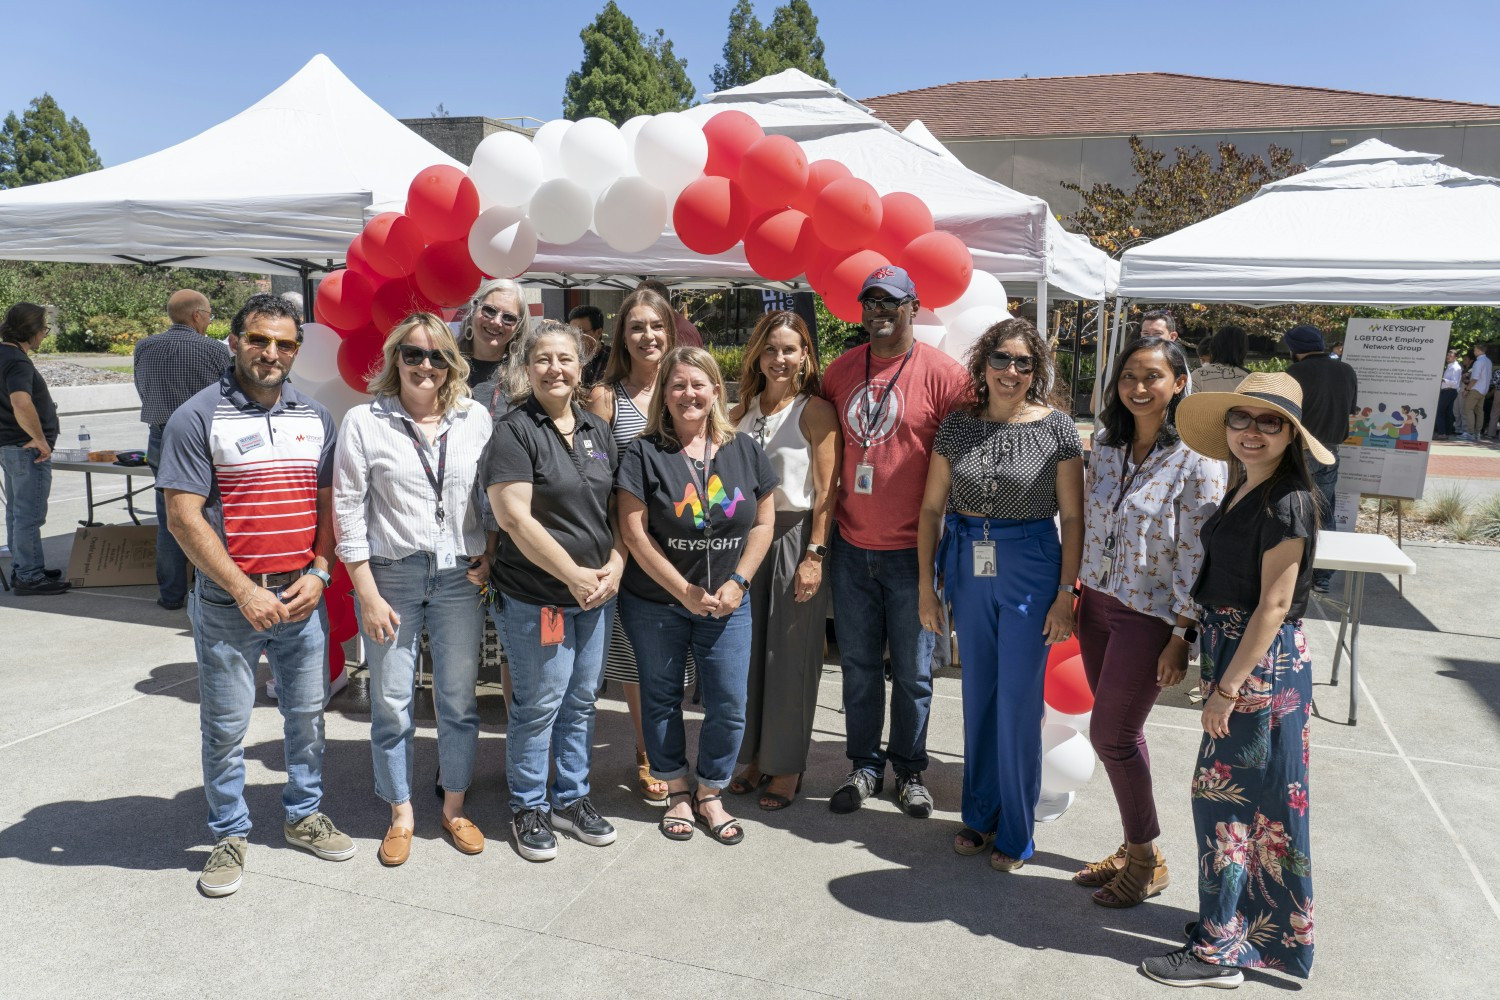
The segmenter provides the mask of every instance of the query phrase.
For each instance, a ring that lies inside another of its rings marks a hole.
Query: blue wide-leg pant
[[[1043,691],[1047,649],[1044,633],[1045,617],[1056,597],[1062,556],[1057,531],[1053,520],[1013,521],[948,514],[936,564],[953,611],[962,665],[962,697],[965,727],[962,814],[965,825],[980,833],[996,832],[995,848],[1017,859],[1028,859],[1034,851],[1032,832],[1041,779],[1041,733],[1044,711]],[[996,545],[996,576],[975,577],[972,543],[987,536]]]

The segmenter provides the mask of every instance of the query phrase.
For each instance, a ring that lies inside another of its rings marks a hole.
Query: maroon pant
[[[1134,845],[1154,841],[1160,833],[1153,791],[1144,724],[1161,691],[1157,684],[1157,659],[1171,636],[1172,626],[1161,619],[1135,611],[1108,595],[1083,587],[1078,612],[1078,637],[1086,675],[1095,699],[1089,734],[1093,747],[1105,766],[1117,801],[1126,840]]]

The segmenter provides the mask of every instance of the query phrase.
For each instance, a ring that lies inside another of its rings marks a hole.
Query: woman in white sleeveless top
[[[823,660],[825,625],[831,589],[823,580],[823,561],[832,526],[834,495],[840,452],[838,422],[832,405],[819,396],[820,378],[815,348],[803,320],[791,311],[770,312],[758,323],[746,351],[739,403],[730,414],[740,432],[753,437],[765,451],[781,483],[774,491],[776,518],[772,547],[750,585],[753,631],[744,735],[739,758],[744,768],[729,786],[731,793],[744,794],[763,786],[759,806],[768,812],[788,807],[799,792],[811,736]]]

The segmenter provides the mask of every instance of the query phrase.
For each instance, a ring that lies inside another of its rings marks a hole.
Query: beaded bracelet
[[[1237,694],[1231,695],[1225,691],[1221,685],[1216,682],[1213,690],[1222,697],[1231,702],[1237,702],[1241,697]]]

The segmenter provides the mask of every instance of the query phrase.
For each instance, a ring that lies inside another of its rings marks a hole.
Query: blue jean
[[[156,556],[156,577],[158,582],[160,602],[168,604],[178,604],[184,600],[187,590],[187,557],[168,528],[168,520],[164,490],[154,489],[154,494],[157,523]],[[147,462],[155,475],[159,472],[163,427],[158,425],[149,427]]]
[[[918,562],[916,549],[867,550],[847,542],[836,531],[829,560],[836,631],[842,666],[847,754],[854,767],[882,775],[887,758],[898,772],[921,773],[927,766],[926,742],[932,695],[932,657],[936,635],[921,628],[918,611]],[[885,713],[884,658],[888,646],[892,668],[891,731],[887,749],[880,747]]]
[[[1334,506],[1338,474],[1338,461],[1336,453],[1334,464],[1327,466],[1319,466],[1314,459],[1308,458],[1312,481],[1316,489],[1321,493],[1324,504],[1320,528],[1324,531],[1334,530]],[[1325,584],[1333,578],[1334,570],[1316,569],[1312,572],[1314,583],[1320,585]]]
[[[1044,677],[1048,650],[1044,632],[1045,617],[1056,599],[1062,558],[1058,530],[1052,519],[1024,521],[988,519],[949,513],[936,562],[953,613],[963,665],[962,680],[965,749],[962,812],[964,824],[975,831],[996,833],[995,846],[1004,854],[1024,860],[1033,854],[1034,810],[1041,788]],[[987,538],[996,544],[996,576],[976,577],[973,572],[972,543]]]
[[[555,767],[550,800],[556,808],[566,808],[589,795],[596,696],[615,613],[615,600],[590,610],[562,606],[563,642],[555,645],[541,645],[541,606],[506,596],[495,613],[503,635],[510,668],[512,697],[507,728],[506,767],[511,812],[548,808],[548,774]]]
[[[7,543],[11,551],[14,576],[19,582],[33,584],[43,580],[45,564],[41,538],[41,528],[46,520],[52,473],[51,462],[36,463],[38,450],[19,446],[0,446],[0,468],[3,472]]]
[[[750,602],[746,598],[732,614],[722,619],[694,615],[679,604],[663,604],[621,592],[618,611],[635,651],[640,678],[644,737],[652,775],[663,782],[685,777],[689,771],[682,708],[685,658],[690,648],[698,665],[704,720],[699,733],[696,775],[699,784],[718,789],[730,783],[744,733],[746,696],[752,635]]]
[[[325,607],[320,603],[315,613],[304,621],[280,623],[263,632],[255,630],[236,606],[235,599],[202,573],[187,601],[199,667],[202,765],[210,831],[216,840],[226,836],[246,837],[252,825],[243,793],[245,780],[243,745],[255,699],[255,668],[264,652],[278,686],[278,706],[283,718],[284,748],[287,778],[282,797],[285,823],[295,823],[318,810],[321,801],[324,740],[324,705],[328,696],[327,642],[328,630]],[[272,589],[278,597],[283,588]]]
[[[386,646],[366,638],[365,649],[370,674],[371,744],[376,794],[391,805],[411,800],[415,729],[413,710],[416,668],[424,626],[428,634],[432,658],[433,695],[437,721],[440,774],[445,791],[464,792],[470,786],[477,753],[479,718],[476,688],[484,614],[477,586],[466,579],[466,561],[447,569],[438,569],[434,553],[418,552],[395,561],[372,556],[368,563],[378,591],[401,619],[394,641]],[[356,597],[356,612],[363,632],[364,613]]]

